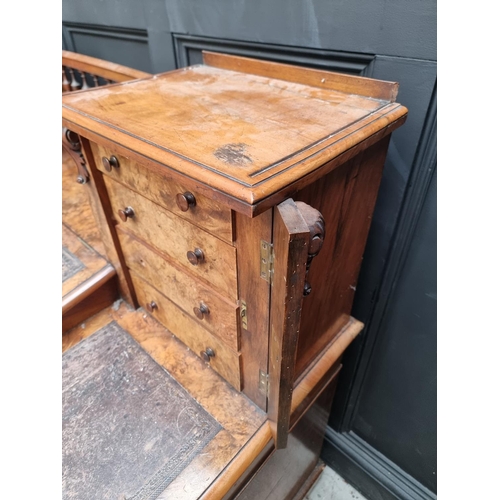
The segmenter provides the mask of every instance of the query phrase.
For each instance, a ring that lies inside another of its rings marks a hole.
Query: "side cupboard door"
[[[268,413],[277,449],[285,448],[287,444],[294,379],[294,372],[303,298],[310,290],[307,280],[307,271],[313,257],[319,252],[324,238],[324,224],[320,213],[306,204],[288,199],[274,208],[273,241],[273,274],[271,292],[270,336],[269,359],[269,380]]]

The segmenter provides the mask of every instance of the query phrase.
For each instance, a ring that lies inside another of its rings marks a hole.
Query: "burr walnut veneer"
[[[63,96],[63,124],[80,142],[83,163],[90,181],[83,187],[88,188],[109,260],[116,270],[121,294],[131,308],[142,307],[146,320],[118,320],[183,385],[183,373],[162,349],[170,348],[155,332],[150,339],[136,329],[150,329],[155,319],[189,349],[191,378],[186,389],[216,421],[221,413],[216,401],[205,402],[195,388],[198,365],[201,388],[207,370],[229,388],[221,396],[226,421],[246,420],[239,412],[248,406],[254,412],[232,453],[218,456],[216,442],[206,452],[218,463],[216,474],[206,458],[197,457],[158,498],[291,498],[305,493],[299,487],[315,469],[343,352],[363,326],[350,315],[355,287],[391,133],[405,121],[407,110],[395,102],[398,85],[393,83],[205,52],[204,64],[99,88],[72,92]],[[183,489],[181,477],[203,476],[210,468],[209,481],[198,489]],[[236,396],[233,415],[229,394]]]

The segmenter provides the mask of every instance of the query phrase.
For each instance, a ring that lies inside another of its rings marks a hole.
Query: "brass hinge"
[[[269,375],[260,369],[259,370],[259,383],[258,387],[259,391],[260,392],[265,396],[267,397],[269,392]]]
[[[248,325],[247,306],[246,301],[242,300],[241,301],[240,310],[241,322],[242,328],[246,330],[248,329]]]
[[[274,254],[273,249],[273,245],[261,239],[260,246],[260,277],[266,281],[270,284],[272,284],[273,268]]]

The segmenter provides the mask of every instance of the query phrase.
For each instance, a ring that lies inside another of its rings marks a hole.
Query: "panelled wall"
[[[416,2],[387,0],[332,2],[326,0],[286,1],[243,0],[236,2],[217,0],[115,0],[97,1],[63,0],[63,48],[156,73],[201,62],[201,50],[211,50],[400,82],[399,102],[408,107],[410,114],[405,125],[393,134],[359,282],[353,314],[366,324],[366,329],[347,351],[323,452],[324,459],[371,499],[401,498],[416,499],[434,498],[436,489],[436,326],[435,229],[436,219],[436,2],[431,0]]]

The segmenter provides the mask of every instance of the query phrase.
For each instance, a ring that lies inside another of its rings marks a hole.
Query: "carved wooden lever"
[[[77,166],[78,175],[76,181],[80,184],[86,184],[89,180],[89,175],[86,166],[86,162],[81,149],[80,137],[74,132],[66,128],[63,128],[62,137],[62,144]]]
[[[310,229],[310,238],[308,250],[308,255],[306,267],[306,278],[303,295],[306,296],[310,294],[313,289],[307,279],[310,267],[313,259],[319,252],[323,246],[325,235],[325,225],[323,217],[319,211],[302,202],[295,202]]]

